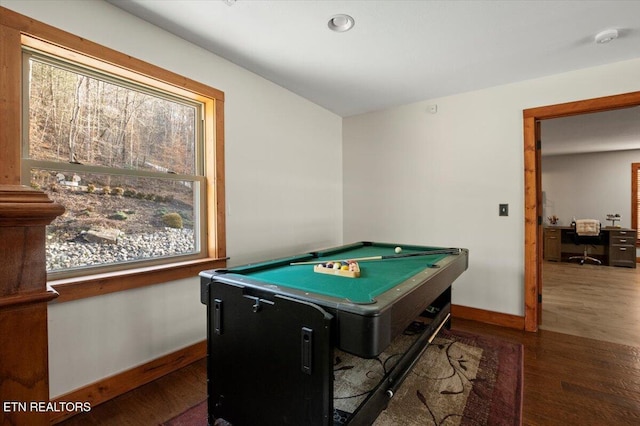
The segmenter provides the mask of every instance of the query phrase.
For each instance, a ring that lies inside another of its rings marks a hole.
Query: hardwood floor
[[[543,270],[542,329],[617,343],[640,347],[640,267],[636,269],[562,262],[543,262]]]
[[[547,330],[531,333],[453,318],[453,328],[478,334],[493,336],[524,345],[524,388],[523,425],[640,425],[640,348],[563,334]],[[65,425],[154,425],[166,421],[206,397],[206,367],[203,360],[94,408],[90,413],[80,415],[60,424]]]
[[[79,414],[58,424],[68,426],[86,426],[90,425],[113,426],[148,426],[161,424],[181,413],[188,408],[195,405],[206,398],[206,361],[202,359],[150,383],[133,390],[100,405],[93,407],[90,412]]]
[[[514,342],[521,342],[524,346],[524,390],[523,425],[640,425],[640,348],[544,330],[533,333],[487,325],[468,321],[454,319],[454,328],[485,335],[490,335]]]

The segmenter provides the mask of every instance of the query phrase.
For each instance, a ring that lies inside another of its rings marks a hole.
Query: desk
[[[222,270],[201,272],[201,300],[207,307],[209,416],[212,424],[214,417],[222,417],[234,424],[315,425],[333,424],[333,347],[364,358],[374,358],[426,308],[433,312],[433,320],[395,368],[382,379],[377,388],[353,415],[349,424],[366,424],[376,418],[391,397],[387,393],[391,385],[395,387],[440,328],[449,324],[451,285],[468,266],[468,250],[454,248],[450,254],[409,257],[360,263],[361,277],[353,278],[314,273],[312,265],[291,266],[292,262],[338,259],[349,259],[381,255],[392,255],[396,246],[403,247],[403,254],[441,248],[362,242],[297,256]]]
[[[636,268],[636,241],[637,231],[632,229],[624,228],[602,227],[602,243],[595,246],[594,250],[590,251],[590,255],[598,257],[602,260],[604,265]],[[553,261],[567,261],[570,256],[583,254],[583,245],[576,245],[573,241],[574,228],[570,226],[548,226],[544,228],[544,260]]]

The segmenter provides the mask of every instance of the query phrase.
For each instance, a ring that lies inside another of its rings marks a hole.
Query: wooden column
[[[45,256],[45,226],[64,212],[64,208],[54,203],[42,192],[18,185],[0,185],[0,405],[0,425],[49,425],[49,415],[46,405],[49,401],[47,311],[47,302],[58,296],[56,291],[47,286]]]

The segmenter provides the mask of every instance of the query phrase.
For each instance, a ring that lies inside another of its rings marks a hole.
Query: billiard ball
[[[395,249],[395,253],[399,254],[400,253],[402,252],[402,248],[400,247],[396,247]]]

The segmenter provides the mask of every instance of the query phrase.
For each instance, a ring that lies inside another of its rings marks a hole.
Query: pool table
[[[250,424],[256,421],[275,424],[333,424],[332,401],[333,347],[363,358],[375,358],[420,314],[428,309],[434,320],[417,347],[411,350],[404,364],[373,399],[382,400],[390,393],[389,386],[404,374],[428,343],[427,339],[443,326],[449,326],[451,284],[468,268],[468,249],[366,242],[351,244],[243,266],[201,272],[201,300],[207,307],[209,391],[209,419],[223,417],[235,425]],[[382,259],[359,261],[360,277],[354,278],[314,272],[314,264],[331,260],[366,259],[374,257]],[[370,401],[376,408],[367,408],[354,424],[374,418],[380,410],[380,401]],[[254,410],[245,410],[249,404],[262,414],[252,418]]]

